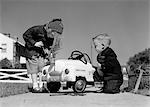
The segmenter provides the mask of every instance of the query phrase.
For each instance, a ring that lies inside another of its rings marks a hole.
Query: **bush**
[[[131,72],[137,71],[135,70],[140,66],[138,65],[144,64],[142,65],[146,65],[150,63],[150,48],[146,49],[144,51],[140,52],[137,54],[136,54],[132,57],[130,57],[128,62],[127,63],[131,68]]]
[[[22,67],[20,63],[15,63],[14,66],[15,69],[21,69]]]
[[[137,79],[139,75],[139,71],[136,69],[141,65],[146,66],[150,64],[150,48],[149,48],[147,49],[146,49],[143,51],[136,54],[132,57],[130,57],[128,62],[127,63],[128,68],[129,66],[128,73],[129,79],[128,86],[129,84],[129,89],[132,90],[135,86]],[[140,86],[140,88],[142,88],[149,87],[150,83],[149,85],[149,80],[148,76],[143,76],[142,79]]]
[[[0,65],[2,69],[8,69],[12,68],[12,63],[6,58],[5,58],[0,61]]]

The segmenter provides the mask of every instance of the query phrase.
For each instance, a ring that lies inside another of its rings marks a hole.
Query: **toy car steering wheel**
[[[76,50],[72,52],[70,57],[68,59],[76,60],[80,60],[81,61],[85,64],[87,64],[87,59],[86,59],[84,54],[81,52]]]

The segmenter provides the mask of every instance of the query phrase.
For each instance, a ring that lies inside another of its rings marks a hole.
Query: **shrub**
[[[140,52],[137,54],[136,54],[132,57],[130,57],[128,62],[127,63],[131,68],[132,69],[131,72],[133,72],[140,66],[138,65],[142,65],[140,64],[146,65],[150,63],[150,48],[146,49],[144,51]]]
[[[21,69],[22,67],[20,63],[15,63],[14,66],[15,69]]]
[[[127,65],[129,66],[128,74],[129,76],[129,80],[128,84],[130,89],[132,90],[135,86],[137,78],[138,78],[139,72],[137,69],[140,65],[146,66],[150,64],[150,48],[149,48],[147,49],[146,49],[143,51],[136,54],[132,57],[130,57],[128,63],[127,61]],[[150,83],[149,85],[149,80],[147,76],[143,76],[142,79],[140,86],[140,88],[142,88],[149,87]]]
[[[6,58],[5,58],[0,61],[0,65],[2,69],[8,69],[12,68],[12,63]]]

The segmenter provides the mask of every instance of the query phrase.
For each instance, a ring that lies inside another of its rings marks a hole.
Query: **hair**
[[[106,40],[107,38],[108,42],[108,46],[109,45],[111,44],[111,40],[110,36],[106,33],[103,33],[99,34],[93,38],[92,37],[93,41],[96,39],[101,40],[105,39]]]

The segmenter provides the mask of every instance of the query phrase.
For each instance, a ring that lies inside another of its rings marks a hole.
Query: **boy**
[[[112,93],[110,94],[119,93],[120,91],[120,86],[122,85],[123,81],[123,75],[122,73],[120,64],[118,60],[117,61],[117,56],[114,51],[110,48],[111,40],[109,36],[105,32],[104,34],[100,34],[93,38],[94,45],[96,50],[98,53],[97,57],[97,61],[101,66],[101,70],[103,73],[104,84],[103,91],[105,93]]]

